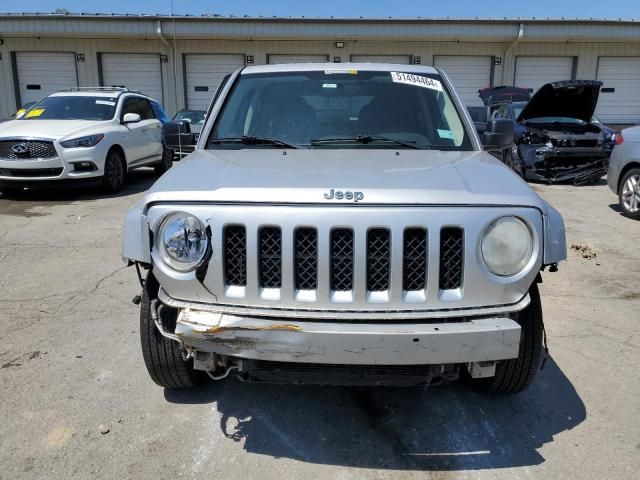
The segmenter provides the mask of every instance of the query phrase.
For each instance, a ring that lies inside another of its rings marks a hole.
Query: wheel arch
[[[628,163],[622,168],[618,177],[617,192],[620,193],[620,189],[625,175],[626,175],[628,171],[635,168],[640,169],[640,160],[635,160]]]
[[[126,154],[124,150],[121,145],[117,144],[113,144],[109,149],[107,153],[107,157],[112,151],[117,151],[121,154],[123,163],[123,166],[125,173],[128,172],[128,164]]]

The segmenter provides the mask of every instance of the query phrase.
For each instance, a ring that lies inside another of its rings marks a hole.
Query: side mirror
[[[191,131],[191,126],[189,122],[182,120],[184,121],[172,121],[163,125],[163,140],[166,146],[175,150],[178,150],[180,146],[192,146],[196,144],[195,136]]]
[[[139,114],[133,113],[126,113],[123,117],[122,123],[124,124],[133,123],[137,123],[141,121],[141,118]]]
[[[509,119],[494,119],[487,122],[485,131],[482,135],[482,141],[485,151],[492,151],[503,150],[512,146],[514,142],[514,122]]]

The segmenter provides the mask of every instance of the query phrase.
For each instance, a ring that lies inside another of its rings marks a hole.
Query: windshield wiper
[[[374,142],[381,142],[392,143],[414,149],[431,149],[427,146],[419,146],[416,142],[408,141],[404,141],[392,138],[377,136],[359,135],[354,137],[338,138],[323,138],[310,140],[310,145],[316,145],[351,142],[358,142],[364,144],[368,144]]]
[[[266,145],[278,147],[297,149],[298,147],[280,140],[276,139],[267,138],[251,136],[243,136],[241,137],[237,137],[219,138],[210,140],[209,143],[210,144],[239,143],[247,145]]]

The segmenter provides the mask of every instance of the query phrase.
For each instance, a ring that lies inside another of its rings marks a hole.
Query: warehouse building
[[[294,62],[387,62],[409,64],[435,65],[445,70],[468,105],[478,105],[477,89],[493,85],[514,85],[534,90],[549,81],[572,79],[598,79],[604,83],[597,110],[602,121],[614,124],[640,123],[640,21],[519,19],[492,19],[474,20],[452,19],[365,19],[249,18],[209,16],[181,16],[70,14],[0,14],[0,118],[8,117],[19,106],[58,90],[81,86],[123,86],[142,91],[162,102],[170,115],[183,108],[205,109],[224,75],[243,65]]]

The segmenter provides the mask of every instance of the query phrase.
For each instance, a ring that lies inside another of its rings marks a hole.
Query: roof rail
[[[107,92],[115,92],[122,93],[126,92],[130,93],[134,93],[146,95],[140,91],[136,90],[131,90],[125,87],[120,87],[114,86],[110,87],[102,86],[94,86],[92,87],[73,87],[69,89],[61,90],[64,91],[69,91],[88,92],[92,91]]]

